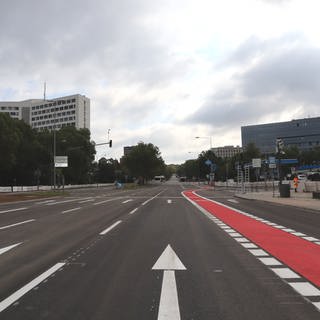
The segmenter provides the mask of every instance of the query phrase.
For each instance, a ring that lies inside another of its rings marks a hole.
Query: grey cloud
[[[186,119],[186,123],[195,123],[209,125],[219,128],[226,128],[231,129],[249,123],[256,123],[268,117],[272,117],[276,119],[280,112],[293,112],[293,107],[302,106],[299,116],[304,117],[309,115],[314,116],[319,113],[320,89],[320,49],[316,47],[311,47],[306,43],[301,42],[298,47],[297,38],[293,37],[291,42],[285,37],[286,43],[279,43],[278,38],[270,43],[265,42],[259,47],[259,39],[254,39],[249,46],[249,42],[240,47],[232,57],[239,56],[242,63],[242,70],[235,73],[229,86],[208,97],[207,101],[191,116]],[[263,52],[264,47],[268,54],[262,54],[255,63],[251,64],[253,58],[257,57],[257,52]]]

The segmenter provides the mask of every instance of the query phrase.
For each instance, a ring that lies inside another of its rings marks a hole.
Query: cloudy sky
[[[157,145],[166,163],[180,163],[209,147],[211,136],[213,146],[241,145],[241,125],[291,120],[295,118],[320,116],[320,59],[319,0],[85,0],[0,0],[0,101],[13,101],[43,97],[43,84],[46,80],[48,98],[78,93],[88,96],[91,100],[91,127],[92,139],[98,143],[106,140],[108,128],[113,142],[113,148],[97,147],[98,156],[120,158],[123,153],[123,146],[135,144],[140,141]],[[204,139],[195,139],[197,135]]]

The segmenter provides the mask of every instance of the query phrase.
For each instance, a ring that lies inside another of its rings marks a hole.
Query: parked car
[[[320,173],[318,172],[313,173],[308,175],[308,180],[313,181],[320,181]]]

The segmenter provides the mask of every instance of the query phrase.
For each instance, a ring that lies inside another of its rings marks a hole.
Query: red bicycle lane
[[[320,288],[320,245],[308,241],[286,232],[244,215],[228,207],[222,205],[216,202],[197,195],[191,190],[182,192],[187,198],[234,229],[276,258]]]

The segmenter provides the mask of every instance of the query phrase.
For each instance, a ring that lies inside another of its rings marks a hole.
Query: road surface
[[[267,320],[306,319],[311,320],[320,318],[319,262],[320,236],[320,214],[313,211],[236,198],[228,191],[199,190],[193,193],[195,187],[173,181],[150,187],[130,190],[92,189],[74,191],[69,196],[52,199],[36,200],[0,205],[0,319],[75,319],[79,320],[116,319],[168,319]]]

